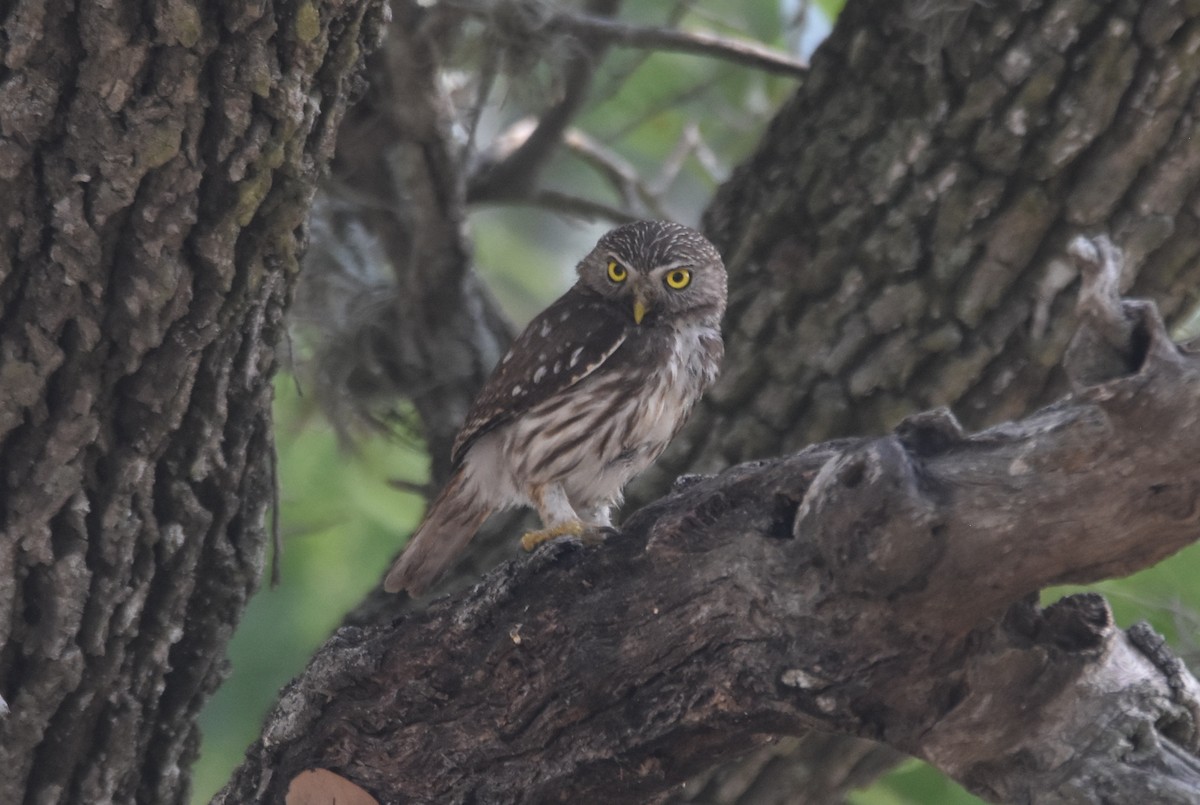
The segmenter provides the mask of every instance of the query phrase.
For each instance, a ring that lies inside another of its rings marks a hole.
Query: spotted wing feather
[[[475,400],[457,437],[452,452],[452,462],[456,465],[461,462],[470,446],[482,435],[579,382],[598,368],[625,342],[628,324],[611,303],[573,287],[533,320],[515,342],[492,374]]]

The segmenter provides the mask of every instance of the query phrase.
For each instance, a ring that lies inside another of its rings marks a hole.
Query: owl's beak
[[[647,311],[647,307],[640,294],[635,297],[633,308],[633,314],[635,321],[635,323],[640,325]]]

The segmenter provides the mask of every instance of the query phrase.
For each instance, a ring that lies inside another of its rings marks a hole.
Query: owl
[[[527,551],[544,541],[611,525],[611,509],[621,501],[623,486],[660,455],[717,375],[724,348],[719,328],[727,297],[725,268],[717,249],[697,231],[668,221],[637,221],[609,231],[577,266],[578,281],[528,325],[491,375],[471,407],[452,449],[453,474],[384,581],[386,591],[420,595],[456,559],[490,513],[521,505],[535,508],[544,528],[524,535],[522,545]]]

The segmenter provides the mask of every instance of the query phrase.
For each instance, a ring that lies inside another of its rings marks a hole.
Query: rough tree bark
[[[1070,303],[1076,273],[1060,256],[1077,231],[1108,230],[1131,256],[1122,286],[1157,300],[1169,319],[1189,311],[1198,287],[1196,188],[1199,180],[1197,13],[1185,2],[1115,2],[927,3],[850,0],[832,35],[814,57],[811,72],[765,134],[758,150],[718,193],[706,215],[706,230],[726,255],[731,274],[727,374],[657,469],[649,472],[633,498],[644,502],[662,493],[679,472],[708,471],[837,436],[885,431],[913,411],[950,405],[972,427],[1022,415],[1065,390],[1059,363],[1075,322]],[[769,746],[744,768],[711,776],[680,796],[724,804],[782,794],[784,801],[839,801],[845,789],[870,778],[896,756],[841,737],[812,734],[787,751]],[[429,362],[407,377],[412,388],[440,388],[458,400],[431,411],[426,421],[437,456],[439,434],[452,433],[477,381]],[[443,589],[460,589],[512,552],[511,527],[483,537]],[[349,618],[357,624],[386,623],[396,605],[375,594]],[[391,46],[412,49],[429,33],[414,24]],[[473,298],[442,300],[444,318],[478,303]],[[433,300],[411,271],[399,265],[407,290]],[[399,106],[438,105],[429,94],[389,99]],[[494,332],[474,346],[479,355],[495,354]],[[470,166],[457,165],[452,180],[470,186]],[[409,130],[400,139],[420,143]]]
[[[364,53],[377,42],[384,12],[378,1],[83,4],[29,0],[4,6],[0,26],[0,351],[0,690],[8,710],[0,715],[0,801],[7,803],[185,802],[198,740],[194,717],[223,676],[225,646],[262,571],[268,513],[274,498],[271,386],[283,311],[306,237],[305,222],[319,172],[328,159]]]
[[[474,588],[386,626],[342,628],[289,688],[218,803],[277,802],[295,776],[312,767],[334,770],[386,802],[641,802],[655,800],[696,772],[778,736],[816,729],[869,738],[926,759],[989,800],[1045,803],[1092,801],[1191,803],[1200,796],[1200,685],[1147,630],[1117,630],[1103,598],[1085,593],[1040,610],[1035,594],[1046,585],[1110,578],[1154,563],[1200,537],[1196,452],[1200,445],[1200,356],[1177,349],[1152,304],[1119,302],[1116,252],[1080,238],[1083,326],[1067,355],[1074,394],[1030,417],[968,436],[946,409],[907,418],[890,437],[832,441],[784,458],[742,464],[713,477],[689,477],[671,494],[638,512],[600,547],[562,540],[502,566]]]

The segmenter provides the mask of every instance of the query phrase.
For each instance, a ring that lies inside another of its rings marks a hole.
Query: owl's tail
[[[430,507],[423,522],[411,538],[403,553],[392,566],[384,580],[383,587],[386,592],[395,593],[406,589],[412,597],[420,596],[457,559],[484,521],[493,512],[493,507],[481,500],[466,476],[464,467],[459,467]]]

